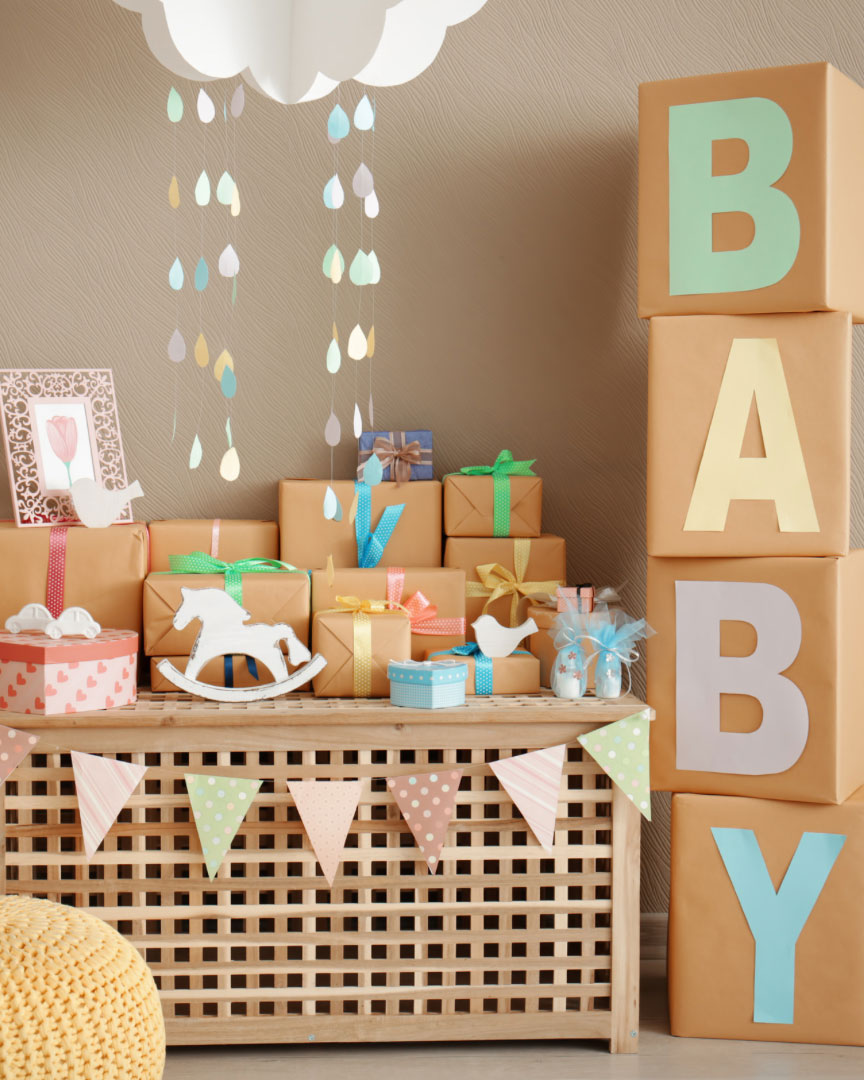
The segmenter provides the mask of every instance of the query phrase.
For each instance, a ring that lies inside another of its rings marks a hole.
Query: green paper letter
[[[793,151],[793,131],[787,115],[777,103],[766,98],[745,98],[670,106],[669,112],[669,295],[688,295],[756,290],[779,282],[793,266],[800,246],[800,223],[797,209],[788,195],[772,186],[785,174]],[[724,251],[713,251],[713,215],[726,212],[746,213],[754,221],[754,239],[745,249]],[[716,176],[712,175],[712,148],[714,141],[740,139],[748,145],[749,161],[740,173]]]

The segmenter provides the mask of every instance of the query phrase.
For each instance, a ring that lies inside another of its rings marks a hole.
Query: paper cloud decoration
[[[241,74],[248,84],[282,104],[309,101],[326,96],[342,81],[353,79],[372,86],[399,85],[416,77],[433,62],[443,43],[448,27],[468,19],[482,7],[486,0],[114,0],[121,6],[140,13],[144,35],[154,56],[173,73],[195,81],[226,78]]]

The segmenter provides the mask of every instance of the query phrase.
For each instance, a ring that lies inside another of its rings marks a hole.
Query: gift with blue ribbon
[[[479,695],[490,695],[494,694],[493,681],[493,659],[487,656],[476,642],[470,642],[463,645],[455,646],[448,650],[427,653],[427,659],[433,659],[440,656],[449,655],[474,658],[474,694]],[[529,651],[518,649],[509,655],[520,655],[533,656]]]
[[[357,500],[355,520],[355,533],[357,548],[357,564],[359,568],[371,569],[377,567],[383,555],[387,544],[405,508],[404,503],[385,507],[373,532],[371,528],[371,487],[363,481],[355,481],[355,493]]]

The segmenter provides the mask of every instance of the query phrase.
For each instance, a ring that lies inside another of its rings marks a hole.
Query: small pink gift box
[[[594,603],[594,589],[592,585],[581,585],[573,587],[560,587],[556,588],[557,602],[557,611],[562,612],[572,609],[580,613],[589,613],[593,611]]]
[[[18,633],[0,632],[0,710],[18,713],[57,714],[102,710],[135,702],[137,695],[137,670],[138,634],[133,631],[108,629],[101,631],[95,638],[69,637],[55,640],[42,633]]]

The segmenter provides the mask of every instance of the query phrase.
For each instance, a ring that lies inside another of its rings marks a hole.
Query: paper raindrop
[[[368,405],[368,414],[369,426],[370,430],[374,430],[374,406],[373,397],[371,393],[370,394]]]
[[[235,447],[230,447],[222,457],[220,465],[220,474],[223,479],[230,482],[238,478],[240,471],[240,464],[238,452]]]
[[[329,115],[327,127],[328,135],[331,141],[338,141],[347,136],[350,130],[350,124],[349,119],[343,108],[336,104]]]
[[[227,349],[223,349],[216,361],[213,372],[214,377],[217,381],[221,382],[224,373],[226,369],[234,370],[234,364],[233,359],[230,353]]]
[[[365,131],[373,129],[375,116],[373,107],[367,94],[365,92],[363,96],[356,106],[354,114],[354,125],[358,130]]]
[[[194,277],[194,281],[195,289],[200,292],[206,289],[209,279],[209,270],[206,261],[202,255],[197,264]]]
[[[225,170],[222,174],[218,182],[216,192],[216,197],[219,203],[223,205],[229,206],[232,201],[235,186],[234,181],[230,174]]]
[[[369,195],[364,198],[364,212],[367,218],[373,219],[377,217],[380,209],[377,195],[374,190]]]
[[[202,206],[208,205],[210,201],[211,191],[209,179],[207,175],[206,170],[202,170],[195,187],[194,192],[195,200],[197,205]]]
[[[372,326],[367,337],[367,355],[370,359],[374,356],[375,346],[375,333],[374,326]]]
[[[374,182],[372,173],[366,165],[361,162],[354,175],[352,182],[352,189],[355,195],[362,198],[369,196],[374,190]]]
[[[203,332],[199,332],[198,338],[196,340],[194,348],[194,357],[197,364],[200,368],[206,368],[209,364],[209,349],[205,338]]]
[[[168,196],[170,206],[175,209],[180,206],[180,197],[178,180],[175,174],[172,179],[169,185]]]
[[[331,411],[330,415],[325,426],[324,435],[325,441],[329,446],[334,447],[339,444],[341,437],[341,425],[335,413]]]
[[[239,271],[239,259],[233,246],[229,243],[219,256],[218,267],[220,275],[224,277],[234,277]]]
[[[174,261],[169,272],[169,283],[171,288],[176,291],[182,289],[184,282],[184,272],[178,256]]]
[[[241,207],[239,193],[239,187],[235,182],[231,202],[231,209],[230,207],[231,216],[236,217],[239,215]]]
[[[237,388],[237,381],[233,369],[230,367],[226,366],[221,374],[220,385],[223,395],[227,399],[231,399],[235,396]]]
[[[326,183],[323,192],[323,200],[326,207],[330,209],[338,209],[344,204],[344,190],[339,179],[338,174],[334,174]]]
[[[168,355],[170,360],[175,363],[180,363],[185,358],[186,352],[186,347],[184,339],[178,328],[174,330],[168,344]]]
[[[231,99],[230,109],[232,117],[236,119],[241,115],[245,106],[245,91],[241,82],[236,88]]]
[[[189,469],[195,469],[200,465],[203,454],[203,449],[198,435],[196,434],[194,438],[190,453],[189,462]]]
[[[367,349],[367,339],[358,323],[353,329],[349,337],[347,349],[349,357],[355,360],[363,359],[366,355]]]
[[[350,280],[357,286],[363,286],[369,284],[371,280],[371,273],[366,254],[359,248],[352,262],[349,271]]]
[[[199,91],[197,102],[197,111],[199,119],[202,123],[208,124],[215,118],[215,105],[210,97],[202,87]]]
[[[353,420],[353,430],[355,439],[359,439],[363,432],[362,418],[359,406],[355,401]]]
[[[369,275],[369,283],[373,284],[379,284],[381,277],[381,271],[379,262],[376,254],[373,250],[368,253],[367,260],[367,267]]]
[[[326,355],[326,368],[329,373],[334,374],[338,372],[341,366],[341,352],[337,339],[332,339],[329,344]]]
[[[336,245],[331,245],[325,254],[322,266],[323,274],[335,284],[340,283],[345,267],[345,262],[341,252]]]
[[[382,481],[383,475],[383,468],[380,459],[377,454],[373,452],[367,460],[363,472],[363,480],[368,486],[372,487],[377,485]]]
[[[171,86],[167,100],[167,112],[169,119],[172,123],[176,123],[180,121],[183,115],[183,103],[182,98],[177,90]]]
[[[338,499],[332,487],[328,484],[323,501],[323,512],[325,519],[332,520],[336,518],[337,513],[341,510]]]

